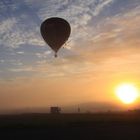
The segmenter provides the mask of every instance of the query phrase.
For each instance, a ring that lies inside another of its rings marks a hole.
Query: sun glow
[[[130,84],[121,84],[123,85],[119,85],[116,89],[116,94],[119,99],[124,103],[126,104],[130,104],[134,102],[137,98],[138,96],[138,91],[136,87],[134,85]]]

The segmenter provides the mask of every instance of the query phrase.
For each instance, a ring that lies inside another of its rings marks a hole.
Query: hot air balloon
[[[41,29],[40,27],[41,34],[46,43],[48,44],[55,53],[55,57],[57,57],[57,53],[58,51],[68,39],[70,35],[71,29],[70,24],[64,19],[56,17],[51,17],[53,18],[46,19],[41,25]]]

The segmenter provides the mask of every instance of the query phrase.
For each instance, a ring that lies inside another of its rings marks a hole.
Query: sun
[[[116,89],[116,94],[119,99],[124,103],[127,104],[131,104],[132,103],[137,99],[138,95],[138,91],[136,87],[134,85],[130,84],[123,84],[119,85]]]

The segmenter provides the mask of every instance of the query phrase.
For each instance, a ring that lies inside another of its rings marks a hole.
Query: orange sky
[[[115,95],[115,91],[114,90],[117,85],[124,82],[133,83],[140,90],[140,42],[139,37],[140,39],[140,4],[137,0],[131,1],[127,0],[123,3],[118,0],[111,0],[99,1],[97,6],[94,0],[89,1],[85,0],[86,4],[80,1],[69,3],[63,2],[57,5],[53,3],[43,3],[52,6],[54,10],[47,13],[42,4],[37,5],[31,0],[31,3],[24,4],[29,6],[27,11],[26,6],[16,15],[10,8],[12,16],[8,15],[4,18],[0,17],[2,20],[1,24],[0,45],[1,46],[0,53],[0,110],[9,109],[31,108],[38,107],[46,107],[55,105],[62,106],[67,106],[76,105],[84,103],[95,102],[117,105],[120,109],[127,108],[139,108],[140,103],[139,102],[140,98],[132,105],[126,106],[121,103]],[[65,48],[59,49],[58,58],[54,58],[52,50],[46,45],[40,35],[38,23],[42,21],[47,17],[50,17],[54,15],[54,11],[58,12],[57,16],[65,18],[69,21],[72,29],[72,32],[68,43]],[[23,18],[27,20],[32,17],[36,24],[34,25],[32,21],[28,22],[28,27],[26,27],[27,22],[20,20]],[[21,36],[19,28],[22,30],[23,35]],[[62,4],[67,5],[67,9],[66,10]],[[63,7],[63,10],[57,11]],[[38,8],[38,12],[34,10]],[[29,10],[31,8],[33,12]],[[13,36],[13,41],[11,36]]]

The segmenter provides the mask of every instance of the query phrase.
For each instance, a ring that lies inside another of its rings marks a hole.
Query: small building
[[[59,107],[50,107],[50,113],[53,114],[60,114],[61,110],[61,108]]]
[[[79,114],[81,112],[81,110],[78,106],[77,112],[78,111]]]

